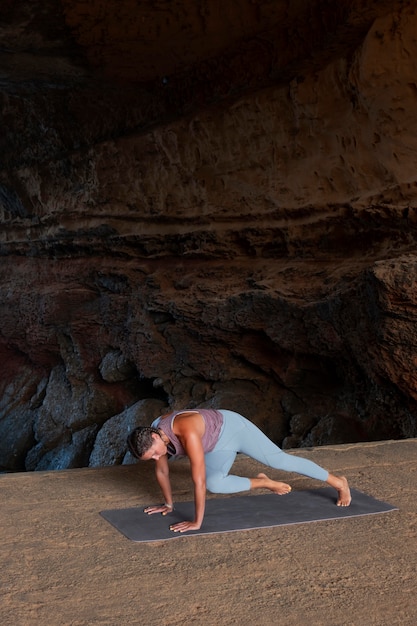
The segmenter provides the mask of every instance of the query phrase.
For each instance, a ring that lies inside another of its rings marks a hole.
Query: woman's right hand
[[[161,513],[164,516],[173,511],[173,505],[163,504],[162,505],[158,505],[150,506],[144,509],[144,512],[150,515],[157,513]]]

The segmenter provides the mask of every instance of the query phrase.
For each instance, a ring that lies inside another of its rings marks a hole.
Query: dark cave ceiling
[[[393,6],[388,0],[341,0],[335,4],[332,0],[239,0],[230,1],[208,0],[191,3],[187,0],[45,0],[40,8],[36,0],[3,0],[0,10],[0,83],[3,90],[16,89],[24,85],[43,89],[70,86],[87,80],[122,85],[158,83],[186,79],[200,85],[205,82],[225,82],[231,86],[223,88],[222,93],[239,92],[286,80],[312,66],[321,65],[335,55],[354,47],[375,17]]]

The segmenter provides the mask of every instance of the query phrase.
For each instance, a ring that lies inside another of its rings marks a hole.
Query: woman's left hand
[[[161,505],[151,506],[144,509],[144,512],[150,515],[157,513],[161,513],[164,516],[172,512],[173,510],[173,506],[169,506],[165,504]]]
[[[170,530],[174,532],[179,532],[181,533],[193,530],[198,530],[201,526],[202,525],[195,522],[187,521],[184,521],[170,525]]]

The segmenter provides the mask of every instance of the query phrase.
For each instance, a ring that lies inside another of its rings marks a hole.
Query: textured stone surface
[[[323,447],[293,452],[347,476],[356,489],[396,506],[400,509],[384,514],[197,537],[180,537],[167,543],[136,544],[126,539],[98,514],[101,510],[142,507],[162,501],[151,462],[137,465],[51,472],[19,473],[0,476],[0,485],[3,505],[0,509],[2,591],[0,622],[7,625],[118,624],[129,626],[145,623],[149,626],[195,624],[209,626],[247,624],[298,626],[415,626],[417,606],[415,579],[417,564],[417,512],[415,502],[417,462],[417,443],[416,439]],[[172,463],[171,472],[175,501],[190,501],[194,495],[186,459]],[[276,479],[289,481],[295,491],[316,488],[321,485],[311,479],[276,471]],[[241,475],[255,476],[264,467],[240,454],[233,471]]]
[[[139,9],[136,2],[48,1],[40,15],[36,2],[19,0],[2,4],[0,36],[1,117],[0,212],[0,465],[8,470],[87,465],[97,440],[110,441],[111,423],[118,429],[125,409],[147,399],[176,408],[199,405],[230,408],[245,414],[285,447],[416,436],[416,370],[417,86],[417,5],[416,1],[331,3],[245,2],[199,4],[200,12],[186,3],[161,2]],[[106,457],[122,462],[117,444]]]

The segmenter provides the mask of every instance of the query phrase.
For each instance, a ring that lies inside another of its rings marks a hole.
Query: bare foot
[[[263,473],[259,473],[255,479],[251,479],[251,484],[252,488],[265,488],[269,490],[278,495],[285,495],[291,491],[291,486],[285,483],[277,481],[270,479],[267,475]]]
[[[351,495],[350,490],[347,479],[344,477],[340,477],[341,485],[340,487],[336,487],[338,494],[337,506],[349,506],[351,502]]]

